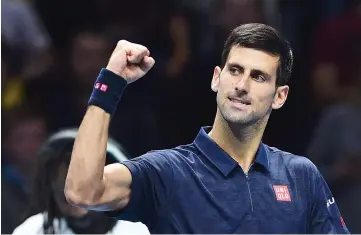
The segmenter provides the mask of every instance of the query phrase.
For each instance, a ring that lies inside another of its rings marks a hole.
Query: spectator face
[[[73,40],[71,59],[71,64],[72,68],[75,73],[77,79],[79,79],[79,82],[86,85],[93,84],[94,80],[97,76],[101,68],[106,67],[109,56],[109,46],[106,40],[99,35],[92,34],[88,33],[84,33],[79,35]]]
[[[37,159],[37,152],[42,144],[46,137],[46,127],[45,123],[42,119],[34,117],[22,120],[18,123],[10,130],[8,138],[8,148],[11,156],[15,158],[19,161],[23,163],[23,165],[33,166]]]

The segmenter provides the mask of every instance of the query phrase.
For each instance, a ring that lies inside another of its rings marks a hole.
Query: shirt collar
[[[213,165],[214,165],[226,176],[236,167],[238,166],[238,163],[230,156],[217,144],[208,136],[208,134],[212,127],[202,127],[194,141],[194,143],[196,146]],[[267,153],[265,147],[263,143],[261,143],[257,151],[256,155],[255,162],[261,165],[269,171],[269,162]]]

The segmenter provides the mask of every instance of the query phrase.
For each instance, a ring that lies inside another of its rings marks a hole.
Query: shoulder
[[[296,173],[303,173],[313,177],[317,176],[319,174],[317,166],[309,159],[305,156],[298,155],[285,151],[283,151],[277,148],[268,146],[266,144],[266,150],[269,157],[270,163],[271,161],[271,166],[276,167],[285,167],[288,171]]]
[[[127,160],[121,162],[121,164],[127,167],[130,171],[133,178],[136,177],[157,177],[161,176],[161,178],[168,179],[172,178],[174,174],[173,171],[173,164],[171,160],[170,161],[171,152],[168,148],[164,150],[154,150],[146,153],[140,156]]]
[[[137,157],[127,161],[130,162],[140,162],[153,164],[160,165],[158,164],[167,165],[174,164],[178,163],[183,160],[197,155],[197,150],[193,144],[188,144],[190,145],[182,145],[172,148],[169,149],[155,150],[150,151],[138,157]]]
[[[177,173],[187,171],[191,166],[197,160],[198,153],[196,147],[192,144],[187,145],[181,145],[170,149],[154,150],[148,152],[138,157],[122,162],[122,164],[126,166],[130,170],[133,175],[138,174],[142,172],[156,172],[160,175],[170,179],[176,177]]]
[[[133,234],[146,235],[150,234],[149,230],[148,230],[147,226],[142,223],[138,222],[132,222],[123,220],[119,220],[112,230],[109,234]]]
[[[170,163],[169,158],[172,154],[170,149],[166,149],[162,150],[153,150],[146,153],[140,156],[133,158],[129,160],[122,161],[122,163],[126,165],[131,164],[148,166],[152,166],[159,167],[166,166]]]
[[[44,218],[43,214],[39,213],[28,218],[13,231],[13,234],[20,234],[18,235],[27,234],[42,234],[43,232],[42,225],[43,227]]]

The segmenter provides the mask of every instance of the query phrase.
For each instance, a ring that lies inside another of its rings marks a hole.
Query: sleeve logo
[[[332,198],[327,200],[327,208],[331,205],[335,203],[335,200],[333,196]]]
[[[346,226],[344,221],[342,217],[340,217],[340,221],[342,226],[345,227]]]

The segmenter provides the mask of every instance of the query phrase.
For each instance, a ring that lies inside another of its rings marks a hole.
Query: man
[[[12,234],[104,234],[149,234],[148,230],[144,224],[125,221],[116,221],[99,212],[88,211],[68,204],[64,196],[64,185],[70,159],[72,147],[77,133],[77,129],[65,129],[55,133],[46,140],[39,153],[39,161],[31,203],[29,211],[31,216],[28,218],[13,231]],[[109,138],[106,149],[106,164],[109,164],[126,160],[127,158],[122,149],[113,139]]]
[[[286,84],[291,72],[292,62],[292,52],[287,41],[281,38],[273,28],[262,24],[245,24],[234,29],[225,44],[221,67],[215,67],[211,87],[217,94],[217,112],[213,126],[202,128],[193,143],[171,149],[150,152],[132,160],[104,167],[106,142],[109,122],[123,91],[127,84],[135,81],[146,74],[155,63],[148,50],[143,46],[124,41],[120,41],[113,53],[106,68],[102,70],[95,84],[89,103],[89,107],[80,127],[75,143],[66,183],[65,192],[68,201],[75,205],[92,210],[105,211],[112,217],[134,221],[141,221],[147,225],[151,233],[322,233],[348,233],[335,202],[325,182],[315,166],[308,159],[278,150],[261,143],[262,136],[272,109],[279,109],[285,103],[289,88]]]

